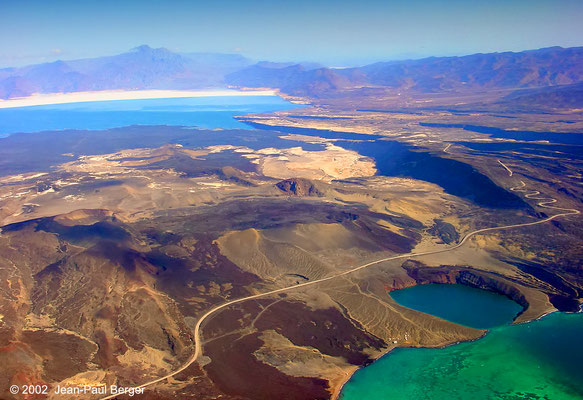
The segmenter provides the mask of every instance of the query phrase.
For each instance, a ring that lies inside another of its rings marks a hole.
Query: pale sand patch
[[[41,94],[37,93],[28,97],[5,100],[0,100],[0,108],[9,108],[72,103],[102,101],[125,100],[150,99],[177,98],[200,97],[248,96],[276,96],[277,92],[273,90],[249,90],[245,91],[225,89],[219,89],[215,90],[141,90],[135,91],[113,90],[86,92],[60,93]]]
[[[139,366],[144,369],[146,369],[154,367],[161,370],[169,370],[171,366],[166,360],[173,358],[169,353],[148,346],[144,346],[140,351],[129,350],[117,357],[120,363],[127,366]]]
[[[26,328],[31,330],[38,329],[42,330],[42,329],[55,327],[56,323],[55,324],[55,319],[47,314],[36,314],[30,313],[25,317],[26,323]]]
[[[231,150],[239,152],[251,152],[254,150],[245,147],[232,145],[213,145],[211,146],[207,146],[205,149],[209,151],[211,153],[217,153],[225,151]]]
[[[270,147],[257,150],[242,146],[226,145],[217,145],[209,146],[203,149],[210,153],[217,153],[230,150],[240,153],[242,157],[250,159],[252,163],[259,165],[261,173],[266,176],[279,179],[284,179],[296,177],[321,180],[329,182],[335,179],[344,179],[354,177],[370,177],[376,173],[375,163],[372,159],[365,157],[354,151],[345,149],[330,143],[326,143],[326,149],[318,151],[306,151],[299,147],[281,149]]]
[[[318,350],[310,346],[303,347],[294,345],[290,340],[273,330],[267,330],[259,337],[264,341],[264,345],[254,352],[255,357],[260,361],[274,367],[288,375],[298,377],[313,377],[327,379],[333,382],[344,379],[353,367],[343,358],[330,356],[322,353]]]
[[[281,179],[296,177],[328,181],[353,177],[366,177],[374,175],[376,171],[374,161],[355,152],[328,143],[324,151],[305,151],[300,147],[285,149],[262,149],[256,152],[265,156],[260,163],[263,175]]]
[[[0,183],[9,183],[20,182],[26,180],[37,178],[43,176],[48,175],[48,173],[44,172],[39,173],[37,172],[34,172],[30,173],[26,173],[14,175],[7,176],[0,178]]]
[[[177,154],[184,154],[194,159],[200,159],[199,157],[209,154],[209,150],[195,150],[185,149],[180,145],[165,145],[158,148],[147,148],[125,149],[115,153],[96,155],[85,155],[79,156],[76,160],[64,163],[59,165],[59,169],[69,172],[86,173],[97,175],[126,174],[134,171],[133,167],[143,166],[165,160]]]
[[[97,387],[101,387],[105,385],[106,379],[106,372],[101,370],[95,371],[87,371],[77,374],[57,383],[52,384],[53,388],[58,385],[62,387],[82,387],[86,386]],[[55,394],[53,390],[49,390],[49,399],[59,400],[76,399],[76,395]]]

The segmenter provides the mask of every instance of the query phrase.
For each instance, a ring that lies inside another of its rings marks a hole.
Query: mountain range
[[[145,45],[120,55],[71,61],[59,61],[18,68],[0,69],[0,98],[4,99],[27,96],[33,93],[45,93],[126,89],[195,89],[231,86],[253,88],[274,88],[290,95],[324,97],[340,91],[364,88],[380,88],[427,93],[450,91],[460,92],[474,90],[515,89],[534,89],[570,85],[575,85],[574,90],[580,91],[577,84],[583,82],[583,47],[566,48],[554,47],[528,51],[479,54],[457,57],[433,57],[416,60],[381,62],[359,67],[339,69],[307,63],[290,63],[256,62],[237,54],[197,53],[175,53],[163,48],[154,49]],[[544,92],[528,94],[535,99],[548,94]],[[556,97],[564,97],[570,89],[563,89]]]
[[[361,67],[338,69],[325,68],[306,71],[302,66],[296,65],[280,69],[266,69],[259,65],[252,65],[228,75],[226,81],[233,85],[257,87],[274,87],[293,95],[306,95],[319,96],[339,90],[367,87],[378,87],[391,88],[401,91],[408,90],[427,93],[449,91],[484,90],[500,88],[531,88],[575,84],[583,81],[583,47],[569,48],[553,47],[544,49],[516,52],[477,54],[460,57],[433,57],[416,60],[381,62]]]
[[[144,45],[125,53],[113,56],[67,61],[58,61],[18,68],[10,68],[0,69],[0,98],[24,97],[34,93],[46,93],[92,91],[120,89],[136,90],[143,89],[194,89],[225,86],[224,76],[252,64],[252,61],[240,55],[232,54],[196,53],[178,54],[163,48],[154,49]]]

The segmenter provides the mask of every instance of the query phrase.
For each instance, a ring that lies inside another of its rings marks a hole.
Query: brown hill
[[[323,196],[323,193],[317,188],[313,182],[307,179],[301,178],[291,178],[278,182],[276,185],[276,187],[285,193],[294,196],[304,197],[305,196]]]

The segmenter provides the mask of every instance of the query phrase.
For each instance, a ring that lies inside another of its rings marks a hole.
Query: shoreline
[[[88,102],[103,101],[130,100],[138,100],[172,98],[208,97],[245,96],[279,96],[277,90],[255,90],[209,89],[207,90],[116,90],[94,91],[64,93],[34,94],[30,96],[4,100],[0,99],[0,109],[60,104]]]
[[[481,335],[478,337],[465,340],[458,340],[454,342],[448,343],[442,345],[428,346],[394,346],[381,353],[368,365],[357,366],[338,387],[335,388],[331,400],[339,400],[342,393],[343,388],[348,382],[358,371],[362,369],[370,366],[382,358],[388,355],[395,350],[399,348],[406,349],[422,348],[427,349],[444,349],[448,347],[463,343],[470,342],[475,342],[484,338],[490,331],[490,329],[477,329],[483,331]]]
[[[378,357],[374,358],[371,364],[364,366],[359,366],[353,370],[341,384],[334,388],[333,395],[330,400],[340,400],[343,388],[354,375],[356,372],[373,364],[382,358],[388,355],[396,349],[399,348],[416,348],[439,349],[443,349],[463,343],[475,342],[481,340],[487,335],[488,335],[492,328],[485,329],[473,328],[484,332],[478,337],[465,340],[460,340],[442,345],[430,346],[399,346],[397,345],[380,354]],[[524,321],[517,324],[513,321],[509,326],[516,325],[525,324],[537,321],[552,313],[559,312],[555,310],[544,313],[536,318]],[[581,311],[583,313],[583,307]]]
[[[374,358],[371,364],[364,366],[360,366],[354,369],[341,384],[334,388],[333,397],[332,395],[331,400],[339,400],[344,387],[356,372],[373,364],[383,357],[385,357],[397,348],[416,348],[439,349],[444,349],[448,347],[463,343],[475,342],[484,338],[492,329],[483,329],[484,333],[479,337],[473,339],[461,340],[449,344],[434,346],[415,346],[411,347],[399,346],[395,346],[380,354],[378,357]],[[583,313],[583,308],[577,312],[562,312],[558,310],[547,312],[536,318],[521,322],[516,325],[513,321],[509,326],[526,324],[538,321],[551,314],[559,312],[567,314],[576,314]]]

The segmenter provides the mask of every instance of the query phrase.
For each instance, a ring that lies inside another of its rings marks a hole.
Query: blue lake
[[[269,112],[300,107],[277,96],[221,96],[217,97],[204,97],[105,101],[61,104],[4,109],[0,109],[0,137],[19,132],[32,132],[53,130],[80,129],[98,130],[135,125],[159,125],[195,127],[207,129],[250,129],[249,126],[236,120],[233,116],[255,113]]]
[[[522,309],[520,305],[505,296],[495,293],[462,285],[438,284],[430,284],[428,285],[419,285],[404,289],[391,292],[390,296],[398,303],[406,307],[437,316],[446,320],[467,326],[480,329],[486,329],[510,323]]]

